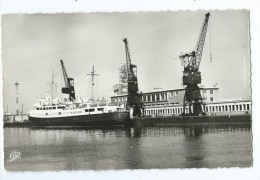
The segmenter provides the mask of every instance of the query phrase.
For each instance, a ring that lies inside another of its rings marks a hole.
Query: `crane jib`
[[[207,13],[205,16],[204,22],[202,27],[198,42],[196,46],[196,50],[195,54],[196,58],[194,58],[195,63],[194,64],[194,69],[199,69],[200,64],[202,56],[204,46],[205,42],[205,41],[207,30],[209,19],[210,13]]]

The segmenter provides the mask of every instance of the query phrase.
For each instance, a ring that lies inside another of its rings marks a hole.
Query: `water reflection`
[[[185,137],[182,142],[185,159],[184,168],[192,168],[209,167],[211,166],[205,158],[207,158],[213,155],[209,150],[212,146],[211,144],[214,143],[214,139],[209,140],[204,138],[205,135],[210,134],[221,134],[234,133],[251,132],[251,128],[250,125],[224,125],[220,126],[167,126],[151,127],[135,128],[134,130],[136,132],[134,137],[153,137],[170,136],[172,137],[182,135]],[[251,142],[251,139],[249,137],[248,142]]]
[[[69,128],[34,128],[30,130],[34,131],[38,131],[43,133],[46,132],[51,132],[55,131],[59,132],[72,131],[83,132],[91,137],[103,138],[122,137],[127,137],[131,138],[132,137],[136,138],[138,137],[161,136],[174,136],[182,134],[189,136],[198,137],[204,134],[213,133],[230,133],[243,132],[247,132],[251,131],[251,125],[230,125],[208,126],[179,126],[171,125],[169,126],[163,126],[141,127],[137,127],[125,128],[121,127],[105,128],[86,128],[82,127],[78,128],[73,127]],[[9,128],[12,129],[14,128]]]
[[[251,130],[251,126],[249,125],[224,125],[220,126],[164,126],[144,127],[137,127],[133,128],[133,131],[134,137],[139,137],[160,136],[176,136],[181,134],[181,135],[193,137],[198,137],[204,134],[215,133],[227,133],[246,132],[250,132]]]
[[[81,128],[79,129],[72,128],[60,129],[40,129],[18,128],[4,128],[5,167],[9,170],[17,171],[22,170],[42,171],[45,170],[85,170],[89,169],[96,170],[119,169],[182,168],[217,167],[241,167],[250,166],[252,157],[251,127],[246,125],[234,126],[226,125],[228,126],[167,126],[145,127],[98,129]],[[22,157],[19,161],[12,163],[8,160],[9,154],[14,150],[21,151]]]
[[[204,165],[204,159],[206,155],[206,152],[205,143],[202,136],[204,131],[204,128],[202,127],[186,127],[188,128],[184,128],[183,130],[185,137],[184,144],[186,152],[186,165],[184,165],[188,168],[190,168],[197,167],[195,168],[203,167]]]

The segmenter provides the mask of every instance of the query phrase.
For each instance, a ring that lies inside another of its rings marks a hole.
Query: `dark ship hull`
[[[30,117],[29,115],[29,120],[31,123],[31,127],[103,127],[124,126],[132,126],[132,121],[131,121],[129,116],[129,112],[110,112],[108,113],[96,114],[80,115],[72,116],[52,117],[45,118],[41,117]]]

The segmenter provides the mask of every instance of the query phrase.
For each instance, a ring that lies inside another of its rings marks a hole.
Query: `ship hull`
[[[123,126],[130,126],[133,124],[130,119],[129,117],[129,113],[127,112],[113,112],[109,113],[97,114],[79,115],[75,116],[51,117],[43,117],[45,118],[39,117],[30,117],[29,115],[29,121],[31,122],[31,126],[34,127],[102,127]]]

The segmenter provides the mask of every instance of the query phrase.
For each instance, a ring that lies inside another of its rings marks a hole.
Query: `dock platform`
[[[168,125],[226,125],[230,124],[245,125],[251,125],[252,122],[250,114],[247,114],[243,115],[230,115],[214,116],[210,115],[202,116],[178,116],[158,117],[145,117],[137,118],[133,119],[135,127],[136,126],[147,126]]]

